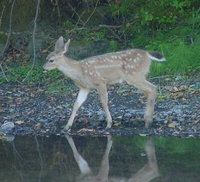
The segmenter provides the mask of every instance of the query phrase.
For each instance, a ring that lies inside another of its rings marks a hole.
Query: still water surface
[[[107,136],[103,137],[81,136],[62,136],[39,137],[17,136],[11,143],[0,139],[0,182],[71,182],[75,181],[86,182],[98,181],[123,182],[127,181],[132,182],[144,182],[148,181],[157,182],[200,182],[200,139],[194,138],[187,138],[183,139],[175,138],[150,137],[134,136]]]

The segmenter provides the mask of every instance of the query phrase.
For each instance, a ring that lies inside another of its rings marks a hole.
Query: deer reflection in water
[[[109,134],[107,137],[107,144],[104,155],[102,159],[101,165],[97,176],[93,175],[92,171],[87,162],[78,152],[73,140],[69,135],[65,135],[72,149],[74,157],[78,165],[81,172],[80,176],[77,178],[77,182],[147,182],[153,179],[159,175],[158,170],[154,144],[153,145],[152,137],[147,137],[147,138],[145,146],[145,150],[147,155],[148,162],[144,165],[144,167],[139,170],[136,174],[133,174],[131,178],[115,177],[110,177],[109,174],[109,154],[113,143],[112,138]]]

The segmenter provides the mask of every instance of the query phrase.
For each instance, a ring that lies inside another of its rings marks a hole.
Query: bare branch
[[[9,32],[7,36],[7,40],[3,50],[2,51],[0,55],[0,57],[2,57],[3,58],[4,54],[4,53],[6,50],[8,46],[11,33],[12,27],[12,19],[13,9],[15,2],[15,0],[13,0],[10,12],[10,19],[9,28]],[[2,72],[4,77],[6,80],[6,81],[10,81],[9,80],[6,75],[2,66],[2,64],[1,62],[0,64],[0,68]],[[5,7],[4,5],[4,7],[1,15],[1,20],[2,18]],[[1,61],[2,62],[4,61],[4,59]],[[2,23],[2,21],[0,22],[1,23]],[[1,27],[1,24],[0,25]]]
[[[0,63],[0,68],[4,77],[5,78],[8,83],[9,81],[9,80],[6,75],[4,70],[1,64]]]
[[[11,33],[12,27],[12,19],[13,9],[15,2],[15,0],[13,0],[10,13],[10,18],[9,31],[7,35],[7,40],[3,50],[0,56],[3,57],[4,53],[6,50],[8,46]]]
[[[53,8],[53,12],[54,12],[56,7],[57,7],[58,15],[59,19],[61,17],[60,10],[58,3],[58,0],[52,1],[54,0],[51,0],[51,4],[52,3],[54,7]]]
[[[96,10],[97,6],[99,2],[99,0],[97,0],[93,11],[86,21],[83,25],[83,28],[91,18],[94,13]]]
[[[123,40],[116,34],[112,28],[115,28],[113,29],[117,28],[121,28],[121,26],[117,26],[103,25],[99,25],[99,27],[107,28],[119,41],[119,42],[123,42]]]
[[[23,83],[25,81],[33,69],[35,65],[36,61],[36,50],[35,41],[35,37],[37,25],[37,19],[39,10],[40,0],[38,0],[36,11],[36,13],[34,21],[33,37],[33,61],[31,69],[29,71],[26,76],[23,80]]]
[[[78,30],[85,29],[87,28],[84,28],[88,21],[89,21],[96,10],[97,6],[99,2],[99,0],[97,0],[95,5],[94,9],[91,14],[86,21],[87,22],[83,22],[83,19],[82,21],[81,16],[83,15],[83,11],[81,15],[79,15],[76,11],[71,5],[69,2],[68,4],[72,10],[78,17],[78,21],[76,23],[75,27],[79,24],[79,21],[82,25],[82,27],[81,28],[74,28],[69,31],[68,34],[74,31],[74,30]]]
[[[117,26],[107,25],[99,25],[99,27],[112,28],[116,29],[117,28],[121,28],[121,26]]]
[[[2,24],[2,19],[5,8],[5,7],[4,5],[0,18],[0,29]]]
[[[68,4],[74,13],[78,16],[78,20],[76,24],[77,25],[80,20],[82,24],[83,23],[84,23],[81,19],[81,15],[80,15],[76,12],[75,8],[72,7],[70,3],[68,3]]]

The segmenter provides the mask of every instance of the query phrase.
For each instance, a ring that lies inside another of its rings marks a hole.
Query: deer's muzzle
[[[42,68],[42,72],[45,73],[49,70]]]

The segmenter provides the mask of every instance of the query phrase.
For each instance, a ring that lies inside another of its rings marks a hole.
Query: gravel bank
[[[97,135],[110,134],[108,133],[119,135],[150,134],[158,136],[196,137],[200,137],[200,74],[188,76],[186,80],[180,76],[176,76],[175,78],[166,77],[159,80],[155,78],[149,80],[155,84],[160,85],[158,88],[158,96],[155,107],[154,118],[152,126],[149,130],[145,129],[143,117],[146,100],[142,93],[135,88],[127,85],[126,84],[110,86],[108,90],[109,98],[109,107],[114,123],[112,129],[109,131],[104,131],[104,127],[106,126],[105,116],[100,104],[96,90],[91,92],[87,100],[79,110],[70,134],[79,134],[83,135],[88,134]],[[66,93],[46,94],[47,86],[37,86],[39,85],[30,86],[18,84],[5,84],[0,86],[0,126],[7,122],[11,122],[14,127],[9,133],[21,135],[29,134],[30,135],[49,135],[54,134],[59,135],[69,116],[78,91],[77,88],[68,89]],[[0,130],[0,134],[4,135],[6,131]]]

